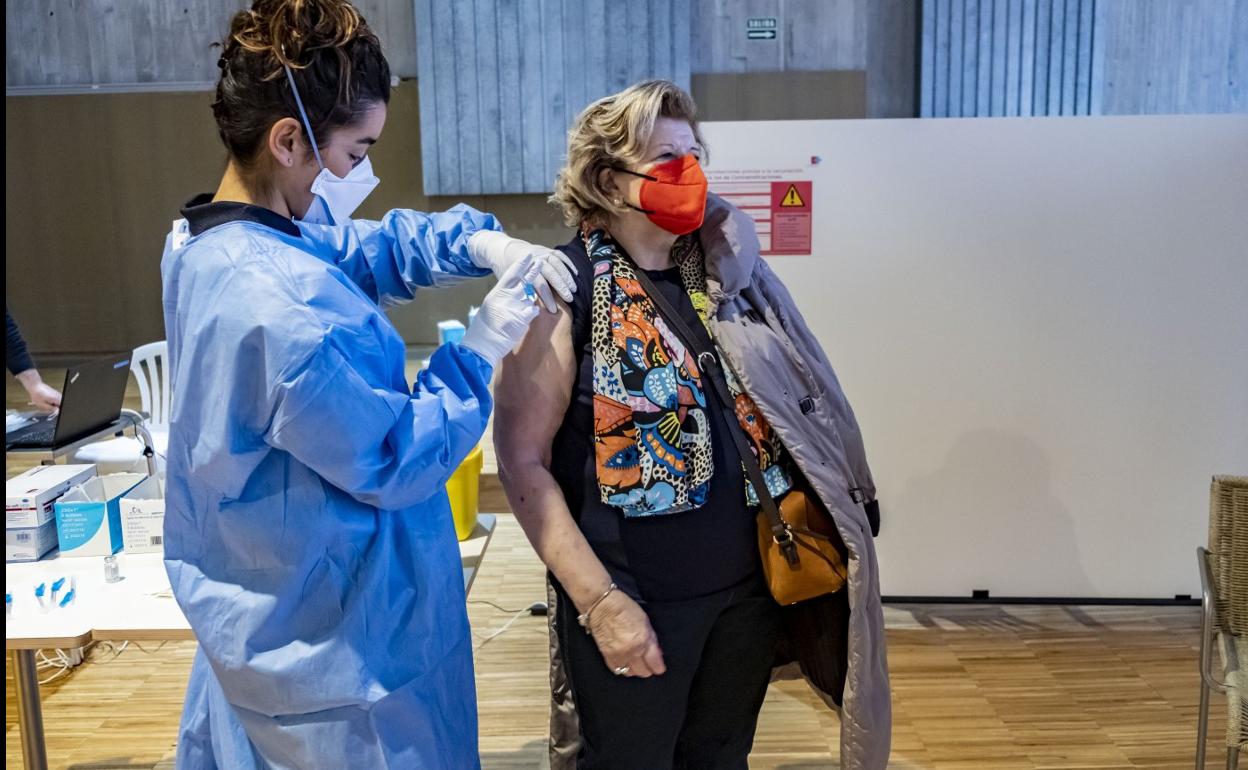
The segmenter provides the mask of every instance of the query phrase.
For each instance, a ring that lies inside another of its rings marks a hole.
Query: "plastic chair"
[[[146,416],[145,425],[151,435],[157,456],[157,466],[163,473],[170,415],[171,389],[166,340],[141,345],[134,350],[131,361],[131,372],[138,384],[142,411]],[[136,470],[144,460],[142,443],[137,438],[119,437],[85,445],[74,453],[72,461],[97,464],[101,473]]]
[[[1200,547],[1197,551],[1202,585],[1202,625],[1200,655],[1201,690],[1198,717],[1198,736],[1196,767],[1204,770],[1210,699],[1213,692],[1227,695],[1226,768],[1237,768],[1240,755],[1248,746],[1248,477],[1218,476],[1212,480],[1211,493],[1209,550]],[[1215,646],[1221,658],[1221,673],[1210,670]]]

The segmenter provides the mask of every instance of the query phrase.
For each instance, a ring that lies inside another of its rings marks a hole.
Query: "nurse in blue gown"
[[[461,205],[439,214],[394,209],[378,221],[351,220],[350,214],[376,184],[367,155],[384,125],[391,77],[376,38],[352,6],[342,0],[259,0],[234,18],[223,48],[213,112],[230,160],[217,191],[189,202],[168,238],[162,262],[163,303],[175,394],[168,452],[166,562],[174,593],[199,639],[180,729],[177,765],[189,768],[477,768],[477,729],[471,644],[459,556],[444,483],[482,437],[492,405],[488,385],[496,364],[521,341],[538,308],[531,296],[554,309],[553,292],[570,298],[572,275],[554,251],[509,238],[494,217]],[[405,347],[382,308],[412,299],[416,290],[492,274],[500,276],[462,342],[441,346],[411,388],[405,378]]]

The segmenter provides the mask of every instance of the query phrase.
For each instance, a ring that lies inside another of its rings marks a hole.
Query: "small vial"
[[[109,555],[104,558],[104,577],[106,583],[114,583],[119,582],[123,579],[120,574],[120,568],[114,555]]]

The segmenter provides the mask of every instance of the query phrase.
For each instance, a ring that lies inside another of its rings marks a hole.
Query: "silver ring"
[[[618,676],[622,676],[628,674],[631,670],[631,666],[626,665],[614,668],[613,673]]]

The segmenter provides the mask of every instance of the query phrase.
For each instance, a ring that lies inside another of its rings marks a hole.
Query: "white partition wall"
[[[1206,541],[1208,479],[1215,473],[1248,473],[1248,116],[1168,116],[1152,117],[707,123],[712,178],[808,180],[813,256],[769,256],[827,350],[858,413],[880,491],[884,524],[878,543],[886,595],[967,596],[981,588],[998,597],[1168,598],[1200,592],[1193,550]]]

